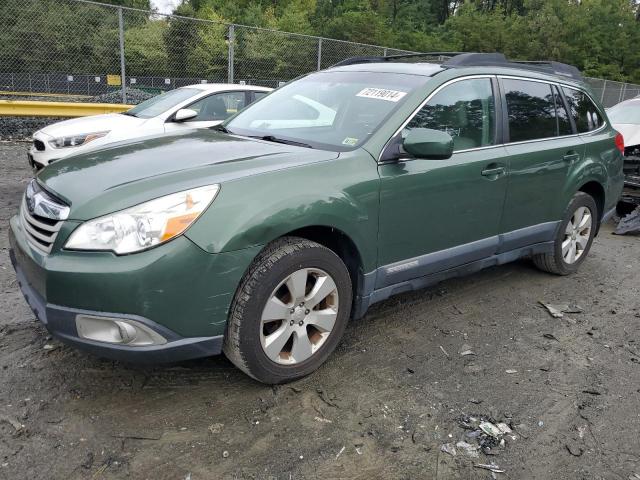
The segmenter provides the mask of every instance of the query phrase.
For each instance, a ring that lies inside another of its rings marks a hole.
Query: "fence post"
[[[605,78],[602,89],[601,100],[600,98],[601,103],[604,103],[604,99],[607,82],[607,81]]]
[[[125,61],[124,50],[124,28],[123,11],[122,7],[118,7],[118,15],[119,37],[120,64],[121,78],[122,103],[127,104],[126,89]]]
[[[317,69],[318,71],[321,70],[322,49],[322,47],[323,39],[319,37],[318,42],[318,46],[317,65]]]
[[[383,53],[383,57],[387,57],[387,50],[389,49],[385,48],[384,47]]]
[[[621,89],[620,95],[618,104],[619,103],[624,100],[625,95],[626,91],[627,83],[624,83]]]
[[[228,46],[228,83],[234,83],[234,53],[235,31],[235,24],[229,25],[227,38]]]

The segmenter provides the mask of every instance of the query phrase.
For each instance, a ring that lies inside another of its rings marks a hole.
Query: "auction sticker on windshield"
[[[360,97],[377,99],[386,101],[397,102],[405,96],[406,92],[377,88],[369,87],[360,91],[356,96]]]

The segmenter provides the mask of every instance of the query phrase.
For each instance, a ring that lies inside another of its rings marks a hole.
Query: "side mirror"
[[[182,122],[195,118],[198,114],[199,113],[194,110],[186,108],[184,108],[177,111],[174,116],[174,121],[177,122]]]
[[[442,131],[424,128],[413,128],[403,140],[402,146],[405,151],[417,158],[427,159],[442,160],[450,158],[453,153],[453,140],[450,135]]]

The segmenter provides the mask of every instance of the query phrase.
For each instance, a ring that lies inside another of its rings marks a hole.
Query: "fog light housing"
[[[167,340],[161,335],[137,320],[118,318],[93,316],[81,314],[76,316],[76,326],[79,337],[94,341],[114,344],[118,344],[136,347],[137,346],[149,346],[166,344]]]

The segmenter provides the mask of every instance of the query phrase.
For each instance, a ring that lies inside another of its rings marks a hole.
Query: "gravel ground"
[[[399,296],[374,307],[365,318],[351,323],[338,350],[318,372],[296,383],[277,387],[262,386],[240,373],[223,357],[152,368],[137,367],[100,359],[64,346],[49,338],[21,298],[10,263],[6,230],[30,174],[26,166],[25,145],[0,144],[0,478],[271,479],[488,479],[492,473],[474,465],[493,463],[505,471],[496,477],[515,479],[640,479],[640,247],[639,238],[611,236],[612,225],[604,226],[587,261],[576,276],[558,277],[539,272],[527,260],[494,268],[469,277],[448,281],[433,288]],[[483,416],[512,426],[505,445],[471,459],[459,446],[455,457],[442,451],[442,446],[464,440],[476,446],[476,439],[467,437],[459,419],[467,415]],[[539,302],[578,304],[584,311],[553,319]]]

